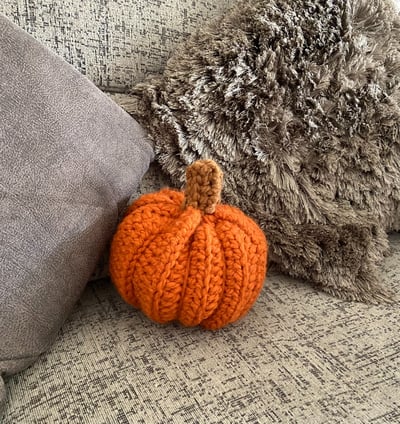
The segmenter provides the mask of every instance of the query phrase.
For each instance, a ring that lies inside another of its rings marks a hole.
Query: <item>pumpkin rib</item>
[[[242,309],[237,319],[239,319],[245,315],[253,305],[259,294],[263,286],[265,278],[266,268],[265,266],[261,267],[259,265],[260,262],[259,259],[260,254],[264,256],[264,250],[261,242],[260,245],[255,247],[255,248],[253,253],[251,248],[247,251],[248,255],[249,274],[251,278],[248,283],[245,287],[247,293],[245,297],[246,301],[242,308]],[[253,265],[255,269],[253,273]],[[249,233],[246,235],[250,237]]]
[[[210,316],[218,305],[222,291],[223,281],[223,276],[220,269],[224,266],[222,258],[221,247],[215,232],[209,222],[202,221],[198,226],[190,244],[191,250],[189,259],[187,280],[184,284],[185,290],[182,294],[181,303],[181,307],[178,318],[181,323],[187,326],[194,326]]]
[[[183,202],[184,197],[183,193],[172,189],[167,188],[161,190],[157,193],[151,193],[143,195],[132,203],[126,210],[125,215],[128,215],[133,212],[140,208],[149,206],[154,205],[158,207],[163,204],[167,205],[172,204],[180,207]]]
[[[181,322],[182,322],[181,317],[183,314],[182,310],[184,307],[184,301],[186,300],[188,283],[189,283],[189,277],[192,259],[193,253],[192,249],[189,253],[189,255],[188,260],[186,264],[185,275],[182,285],[182,292],[178,309],[178,314],[177,319]],[[189,246],[191,246],[193,240],[194,234],[192,234],[188,242]],[[188,322],[187,326],[192,326]]]
[[[200,324],[209,329],[217,329],[229,323],[236,321],[246,314],[254,303],[263,285],[265,277],[266,266],[257,267],[257,265],[260,261],[260,257],[266,251],[265,236],[258,231],[260,237],[250,228],[243,229],[236,226],[237,223],[225,216],[223,220],[219,221],[215,218],[217,222],[216,226],[217,232],[221,242],[225,244],[224,249],[227,272],[225,283],[225,290],[221,298],[221,303],[215,312],[209,319]],[[240,263],[242,272],[239,276],[231,271],[235,269],[235,265],[229,266],[230,256],[235,256],[235,263]],[[230,236],[236,241],[236,254],[231,251],[226,241]],[[251,249],[247,250],[245,246],[252,246],[254,251],[253,254],[248,254]],[[252,272],[252,264],[255,263],[258,272]],[[230,293],[235,293],[235,289],[238,293],[234,299]],[[235,226],[237,231],[232,231]],[[249,220],[245,215],[244,217]],[[263,263],[267,261],[261,261]]]
[[[110,274],[118,291],[126,301],[136,307],[139,307],[139,301],[135,293],[133,278],[135,267],[137,263],[137,259],[150,243],[161,227],[167,226],[171,220],[175,219],[177,210],[170,205],[163,204],[163,214],[161,215],[157,211],[146,208],[139,208],[128,216],[120,223],[116,234],[112,242],[110,250]],[[160,225],[160,220],[165,221]]]
[[[243,232],[231,232],[232,224],[226,221],[216,222],[216,232],[222,245],[225,258],[225,262],[226,266],[224,290],[219,304],[213,315],[201,323],[202,326],[209,329],[217,329],[227,324],[236,320],[244,302],[243,291],[243,281],[248,280],[248,275],[245,275],[246,268],[243,264],[244,249],[243,248]]]
[[[135,275],[135,291],[137,296],[140,300],[140,305],[144,312],[154,320],[160,322],[167,322],[176,319],[179,303],[181,290],[181,281],[178,277],[184,274],[187,259],[180,257],[190,236],[196,229],[201,219],[200,211],[192,210],[183,211],[175,220],[171,220],[170,225],[157,233],[155,237],[138,259],[138,264],[137,271]],[[187,246],[187,253],[189,249]]]
[[[211,258],[211,265],[213,269],[211,271],[213,277],[220,280],[219,282],[215,282],[211,283],[206,292],[208,298],[204,297],[203,301],[203,305],[205,313],[204,319],[213,314],[220,301],[221,294],[223,293],[223,287],[224,285],[223,278],[225,271],[225,264],[223,260],[222,247],[214,228],[210,225],[206,226],[210,233],[213,232],[210,236],[212,239],[209,253]],[[213,247],[212,243],[216,244]]]
[[[245,315],[254,303],[259,294],[264,282],[267,270],[268,252],[268,244],[264,233],[260,229],[256,222],[251,219],[239,209],[232,206],[224,205],[219,205],[215,213],[216,219],[224,220],[238,226],[240,228],[250,236],[250,246],[257,246],[256,256],[254,260],[257,265],[254,275],[259,275],[260,279],[254,288],[254,294],[249,300],[248,305],[246,306],[242,316]],[[265,258],[265,261],[260,261],[258,257]],[[232,211],[236,212],[232,217]]]
[[[266,238],[264,234],[260,229],[257,223],[246,215],[239,209],[235,207],[227,205],[222,204],[217,207],[214,215],[217,220],[224,220],[238,226],[242,231],[247,232],[251,235],[252,242],[258,241],[261,239],[263,240],[261,244],[266,243]]]

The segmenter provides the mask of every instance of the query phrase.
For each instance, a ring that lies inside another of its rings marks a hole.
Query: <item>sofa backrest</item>
[[[14,22],[63,57],[95,83],[99,87],[107,91],[123,92],[149,74],[160,72],[174,46],[197,28],[213,17],[226,11],[236,0],[93,0],[78,1],[70,0],[38,0],[32,3],[20,0],[1,0],[0,10]]]

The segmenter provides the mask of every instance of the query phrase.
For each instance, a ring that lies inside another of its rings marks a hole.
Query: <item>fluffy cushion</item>
[[[270,242],[271,258],[285,273],[316,283],[324,290],[344,298],[368,301],[390,300],[391,296],[381,283],[378,267],[388,249],[387,231],[400,229],[400,148],[399,144],[400,104],[399,78],[400,62],[400,20],[391,2],[382,0],[365,1],[253,0],[241,3],[229,14],[196,33],[170,59],[163,75],[146,81],[134,88],[125,108],[147,126],[155,143],[158,160],[177,186],[183,183],[185,166],[198,158],[213,158],[222,166],[226,179],[224,198],[255,218],[265,231]]]
[[[137,185],[147,168],[152,155],[152,149],[138,124],[125,112],[70,66],[0,15],[0,217],[0,396],[4,394],[1,376],[17,372],[34,361],[49,345],[83,289],[99,257],[113,233],[119,216],[133,188]]]

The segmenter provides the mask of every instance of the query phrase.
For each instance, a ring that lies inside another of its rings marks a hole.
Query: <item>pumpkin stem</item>
[[[210,214],[214,213],[217,205],[220,201],[221,197],[223,174],[218,165],[212,160],[200,160],[195,162],[186,169],[186,178],[185,199],[183,204],[183,208],[190,206],[199,209],[206,214]]]

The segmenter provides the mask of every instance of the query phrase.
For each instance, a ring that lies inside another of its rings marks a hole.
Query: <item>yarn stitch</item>
[[[199,325],[208,329],[218,329],[243,317],[252,306],[260,293],[267,269],[267,242],[264,234],[255,222],[237,208],[220,203],[223,175],[217,164],[210,160],[200,160],[188,167],[186,172],[187,182],[184,193],[166,188],[159,192],[144,195],[131,205],[119,226],[112,242],[110,254],[110,271],[113,283],[124,300],[135,307],[140,309],[151,319],[160,323],[178,321],[187,327]]]

